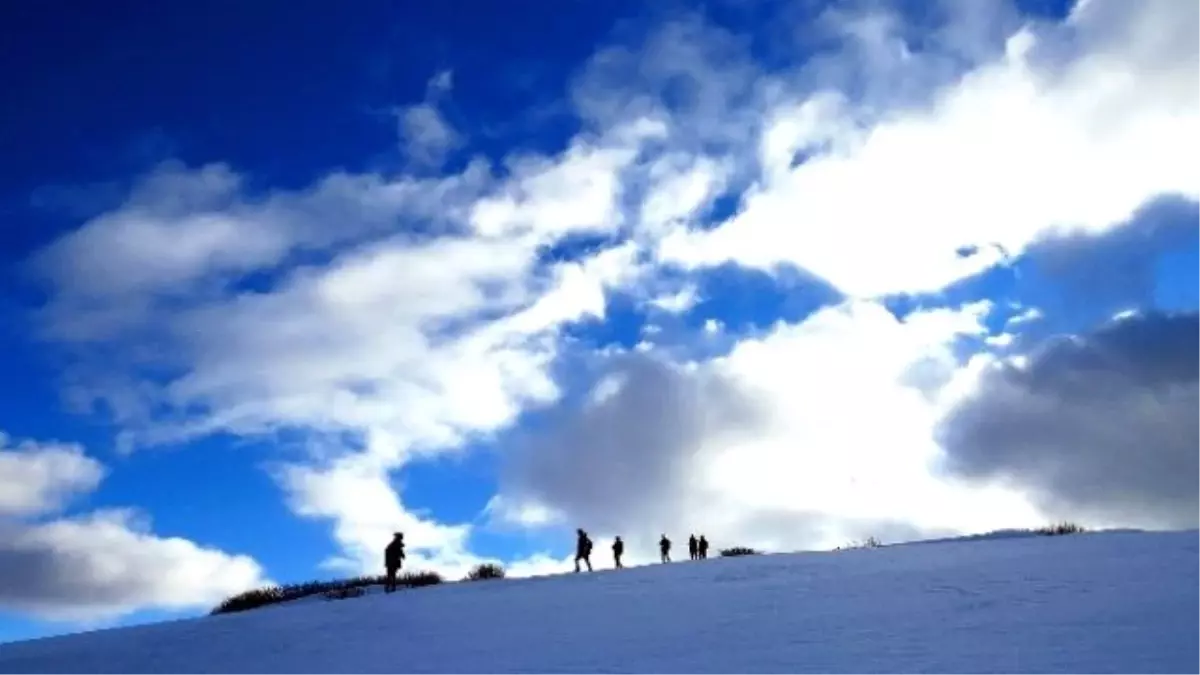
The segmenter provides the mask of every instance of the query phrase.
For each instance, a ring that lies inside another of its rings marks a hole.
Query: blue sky
[[[564,569],[574,527],[629,540],[636,563],[661,531],[779,549],[834,546],[856,538],[904,539],[1072,518],[1095,526],[1194,527],[1196,485],[1167,489],[1171,476],[1195,470],[1196,368],[1145,349],[1174,330],[1194,340],[1198,280],[1197,196],[1187,149],[1197,131],[1195,8],[1169,2],[987,3],[668,3],[563,3],[552,13],[370,2],[338,7],[265,1],[237,9],[127,2],[63,13],[31,6],[0,9],[0,53],[11,103],[0,114],[0,353],[5,354],[0,429],[0,568],[0,641],[196,612],[249,585],[374,571],[390,531],[407,531],[414,563],[456,575],[481,560],[502,560],[520,575]],[[1150,463],[1134,432],[1181,424]],[[992,413],[1012,428],[978,432]]]

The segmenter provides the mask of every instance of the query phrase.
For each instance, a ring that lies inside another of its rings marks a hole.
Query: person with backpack
[[[580,561],[582,560],[586,565],[589,572],[593,570],[590,561],[590,555],[592,548],[592,542],[585,531],[581,528],[577,530],[577,542],[575,560],[575,573],[580,572]]]
[[[698,560],[698,544],[696,536],[694,534],[690,534],[688,543],[689,549],[689,556],[691,560]]]
[[[402,532],[395,532],[392,540],[385,549],[385,567],[386,571],[385,592],[390,593],[396,590],[397,586],[397,574],[400,569],[405,558],[404,543],[404,536]]]
[[[622,569],[623,567],[621,559],[624,551],[624,543],[620,536],[616,536],[612,546],[613,555],[616,569]]]
[[[700,560],[706,560],[709,547],[709,543],[704,535],[701,535],[698,542],[698,555]]]
[[[661,562],[666,563],[670,562],[670,554],[671,542],[664,533],[659,542],[661,558]]]

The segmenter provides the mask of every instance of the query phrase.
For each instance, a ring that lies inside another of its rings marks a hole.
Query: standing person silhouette
[[[385,549],[385,567],[386,571],[385,592],[390,593],[396,590],[397,586],[397,574],[405,558],[404,543],[404,536],[402,532],[395,532],[392,540]]]
[[[623,568],[621,558],[624,551],[624,543],[619,535],[616,537],[612,545],[613,557],[614,555],[615,568],[619,569]]]
[[[592,571],[592,567],[590,561],[590,555],[592,548],[592,543],[586,532],[581,528],[577,530],[577,542],[575,560],[575,573],[581,572],[579,564],[581,560],[586,564],[588,571]]]
[[[670,554],[671,542],[664,533],[659,542],[661,558],[661,562],[666,563],[670,562]]]
[[[689,556],[691,560],[698,560],[698,544],[696,536],[694,534],[690,534],[688,542],[689,552]]]
[[[709,548],[709,543],[704,535],[701,535],[698,542],[698,554],[700,559],[703,560],[707,559],[707,555]]]

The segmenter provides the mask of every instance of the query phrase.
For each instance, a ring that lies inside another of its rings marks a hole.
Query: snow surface
[[[1043,672],[1196,672],[1200,670],[1198,536],[1194,532],[1116,533],[959,542],[685,562],[587,574],[455,584],[347,599],[0,645],[0,672],[23,672]]]

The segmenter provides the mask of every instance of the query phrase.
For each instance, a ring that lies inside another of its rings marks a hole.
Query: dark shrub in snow
[[[1055,536],[1082,533],[1087,532],[1085,528],[1077,524],[1069,522],[1061,522],[1059,523],[1042,527],[1034,531],[1038,534],[1048,536]]]
[[[875,537],[871,536],[864,540],[851,542],[843,546],[840,546],[834,549],[835,551],[881,547],[882,543]]]
[[[243,611],[281,602],[284,594],[283,587],[277,586],[273,586],[244,592],[226,599],[212,610],[211,614],[229,613]]]
[[[477,566],[468,573],[466,580],[473,581],[496,579],[503,579],[505,576],[505,571],[503,567],[497,564],[491,563],[485,563]]]
[[[414,588],[441,584],[444,580],[440,574],[434,571],[410,571],[398,575],[396,584],[400,587]]]
[[[720,555],[723,557],[732,557],[752,555],[758,555],[760,552],[752,548],[746,547],[732,547],[720,550]]]
[[[347,579],[327,581],[315,581],[256,589],[230,597],[217,606],[211,613],[218,614],[237,612],[289,601],[321,593],[331,600],[334,593],[376,585],[382,585],[386,579],[382,576],[361,576]],[[437,572],[427,571],[409,571],[397,576],[397,586],[411,588],[440,584],[444,580]],[[341,595],[337,598],[355,597],[360,594]]]

